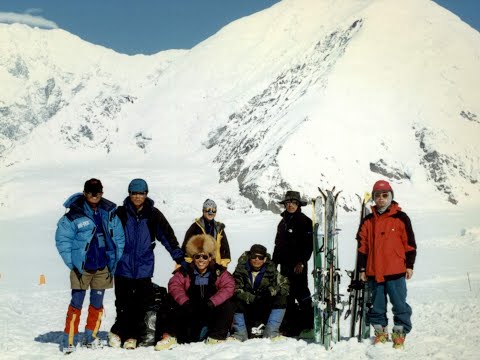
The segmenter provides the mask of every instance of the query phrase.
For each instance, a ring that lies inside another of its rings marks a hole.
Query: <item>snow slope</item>
[[[232,343],[210,346],[199,344],[183,345],[160,354],[151,347],[129,351],[106,348],[102,350],[81,350],[69,356],[73,358],[112,359],[121,356],[126,359],[142,359],[153,355],[168,359],[206,359],[213,356],[217,359],[247,359],[254,355],[262,359],[383,359],[387,357],[402,359],[477,359],[477,349],[470,336],[465,336],[466,330],[470,335],[480,331],[480,265],[478,261],[480,254],[480,233],[476,214],[480,208],[473,209],[468,215],[458,211],[425,211],[416,204],[405,203],[404,207],[411,217],[418,243],[418,255],[413,279],[408,282],[408,300],[413,309],[413,329],[407,339],[405,351],[396,351],[388,345],[374,346],[367,342],[362,343],[346,338],[348,331],[347,322],[343,322],[342,333],[343,339],[328,352],[321,346],[291,339],[273,343],[269,340],[250,340],[242,344]],[[59,338],[64,325],[65,313],[70,297],[68,286],[68,271],[56,251],[53,240],[56,219],[62,215],[61,202],[66,195],[76,190],[64,185],[69,180],[67,175],[59,175],[57,188],[64,196],[53,193],[52,197],[57,200],[57,209],[42,209],[35,215],[23,214],[20,206],[10,218],[0,220],[2,235],[0,258],[0,347],[3,359],[50,359],[64,356],[58,350]],[[256,242],[264,243],[271,251],[278,216],[268,212],[229,210],[228,204],[220,199],[218,218],[226,223],[232,254],[238,255]],[[185,209],[167,196],[169,178],[159,181],[149,177],[152,196],[170,221],[177,235],[181,239],[194,216],[198,216],[203,199],[213,194],[207,191],[201,195],[183,184],[182,195],[192,199],[192,206]],[[342,212],[339,219],[341,269],[350,269],[353,265],[357,214]],[[154,281],[165,287],[174,265],[160,245],[155,250],[157,257]],[[104,340],[115,316],[114,295],[111,289],[105,299],[106,314],[101,329],[101,336]],[[125,187],[124,176],[132,171],[133,167],[121,168],[119,164],[111,164],[118,166],[119,174],[109,176],[105,196],[118,202],[122,199],[108,190],[113,184],[120,183]],[[41,185],[48,175],[43,171],[22,183],[36,191],[29,195],[32,201],[39,200],[44,192]],[[46,285],[38,286],[40,273],[46,276]],[[197,174],[200,181],[207,187],[208,177]],[[397,192],[397,201],[404,204],[402,192]],[[348,280],[344,275],[342,286],[344,294]],[[84,328],[85,311],[79,328]],[[135,169],[137,175],[142,169]],[[304,210],[309,214],[309,206]],[[235,260],[230,266],[234,268]]]

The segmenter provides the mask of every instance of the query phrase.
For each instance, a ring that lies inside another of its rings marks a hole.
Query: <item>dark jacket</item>
[[[195,221],[189,228],[186,233],[182,247],[182,249],[185,253],[185,247],[187,242],[191,237],[195,235],[206,234],[211,235],[215,239],[216,243],[216,254],[215,258],[218,264],[226,267],[231,262],[231,258],[229,245],[225,231],[225,226],[223,223],[213,220],[212,225],[209,232],[207,228],[204,217],[200,217],[202,218],[195,219]],[[191,258],[186,258],[187,262],[191,262]]]
[[[286,298],[289,293],[289,283],[287,278],[283,276],[277,271],[275,263],[270,259],[270,255],[267,253],[267,259],[256,278],[252,286],[252,271],[249,260],[249,252],[245,251],[240,257],[233,275],[235,282],[235,295],[238,300],[248,304],[255,302],[257,297],[265,299],[267,301],[275,296],[284,297],[286,303]]]
[[[153,250],[155,246],[155,239],[161,242],[169,253],[173,260],[180,264],[184,259],[184,254],[179,245],[172,228],[164,216],[154,205],[153,200],[147,197],[142,209],[137,213],[135,208],[128,196],[124,201],[124,205],[119,207],[117,213],[124,227],[126,240],[123,255],[118,265],[115,275],[134,279],[149,278],[153,277],[155,259]]]
[[[292,272],[296,264],[301,263],[306,267],[307,263],[311,256],[313,249],[312,226],[312,220],[302,213],[300,206],[295,213],[291,214],[287,211],[281,212],[282,219],[278,225],[275,241],[275,246],[273,254],[273,261],[277,264],[282,265],[282,268],[291,268]]]
[[[401,209],[394,200],[391,205],[384,213],[380,214],[376,211],[376,207],[372,207],[373,212],[365,217],[360,226],[357,234],[358,246],[358,268],[366,271],[366,276],[375,276],[376,282],[383,282],[385,277],[399,275],[403,276],[408,268],[413,269],[416,256],[416,242],[410,219]]]

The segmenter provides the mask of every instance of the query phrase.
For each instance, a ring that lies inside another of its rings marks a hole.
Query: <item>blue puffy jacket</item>
[[[93,211],[86,201],[83,193],[76,193],[68,198],[63,205],[70,210],[58,222],[55,236],[56,246],[63,260],[69,269],[77,268],[83,274],[86,257],[90,245],[95,236],[96,228]],[[116,205],[103,197],[98,204],[98,210],[101,216],[105,235],[106,254],[108,261],[107,267],[111,273],[115,272],[117,264],[123,253],[125,242],[125,237],[122,225],[115,212]]]
[[[124,227],[126,240],[125,249],[116,271],[115,275],[133,279],[148,278],[153,277],[155,260],[153,250],[155,246],[155,239],[161,242],[169,253],[173,260],[180,264],[184,261],[184,253],[180,248],[172,228],[164,216],[154,205],[153,200],[147,197],[141,210],[137,212],[128,196],[124,201],[124,205],[118,207],[117,213]]]

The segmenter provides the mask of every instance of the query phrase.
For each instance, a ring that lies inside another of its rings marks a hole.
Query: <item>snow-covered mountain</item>
[[[307,194],[316,194],[316,187],[340,186],[347,195],[344,201],[345,210],[354,208],[354,193],[368,189],[376,178],[387,178],[406,193],[422,192],[442,203],[480,203],[480,155],[480,34],[451,13],[429,0],[284,0],[271,8],[234,22],[189,51],[172,51],[150,56],[126,56],[85,42],[61,30],[40,30],[18,25],[0,25],[1,42],[0,79],[3,90],[0,96],[0,154],[4,173],[21,163],[50,161],[65,163],[74,156],[104,158],[128,156],[138,159],[182,159],[196,157],[198,167],[211,167],[217,172],[216,181],[238,185],[239,192],[260,209],[278,210],[276,202],[289,187]]]
[[[17,24],[10,25],[0,24],[1,41],[0,80],[3,89],[0,101],[0,157],[4,158],[13,148],[40,125],[50,122],[57,117],[61,118],[56,131],[59,135],[49,141],[60,141],[66,146],[79,149],[86,147],[104,148],[107,152],[112,144],[111,135],[117,128],[117,118],[124,107],[136,101],[141,95],[143,88],[154,85],[161,73],[175,57],[182,55],[183,51],[171,51],[148,57],[140,55],[131,57],[86,42],[77,37],[62,30],[40,30]]]
[[[180,243],[206,198],[214,198],[218,206],[217,219],[225,223],[232,255],[231,272],[240,254],[259,242],[272,252],[279,215],[260,209],[278,210],[275,203],[289,186],[300,191],[306,198],[318,195],[317,187],[342,189],[339,199],[344,207],[338,212],[341,293],[347,294],[348,279],[344,271],[354,267],[358,220],[355,194],[369,189],[378,177],[391,180],[396,199],[411,218],[419,249],[413,277],[408,283],[408,300],[413,309],[413,330],[408,336],[405,351],[397,352],[389,344],[380,346],[347,338],[349,319],[342,321],[342,340],[328,352],[321,346],[292,338],[276,342],[260,339],[209,346],[197,342],[158,355],[151,346],[133,351],[108,348],[98,351],[81,349],[70,357],[96,359],[142,359],[155,356],[171,359],[242,359],[254,356],[266,359],[478,359],[478,348],[470,335],[480,332],[480,272],[479,175],[480,95],[480,35],[458,18],[429,0],[284,0],[269,9],[234,22],[191,50],[174,50],[151,56],[127,56],[87,43],[61,30],[43,30],[0,23],[0,278],[0,349],[3,359],[49,359],[63,356],[58,350],[70,294],[68,271],[53,244],[57,221],[64,213],[63,202],[92,176],[102,179],[106,198],[121,205],[131,178],[142,177],[149,182],[150,196],[169,221]],[[156,247],[155,283],[166,286],[174,265],[162,245]],[[115,317],[114,291],[108,290],[100,338],[105,339]],[[38,286],[39,274],[46,275],[46,285]],[[85,305],[80,328],[85,324]],[[312,207],[301,209],[309,216]]]

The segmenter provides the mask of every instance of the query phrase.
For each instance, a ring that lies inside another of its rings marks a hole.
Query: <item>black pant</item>
[[[202,340],[201,336],[203,328],[208,328],[207,335],[212,338],[222,340],[226,339],[233,320],[234,308],[232,301],[229,299],[220,305],[213,308],[206,307],[204,303],[196,302],[192,304],[193,310],[189,312],[184,311],[183,307],[178,306],[174,309],[173,316],[174,320],[173,324],[174,332],[179,343],[184,343],[197,342]]]
[[[115,276],[115,293],[116,319],[115,324],[111,327],[111,332],[118,335],[124,341],[131,338],[136,339],[140,341],[146,330],[145,317],[148,306],[153,302],[154,298],[153,286],[150,278],[132,279],[119,276]]]
[[[290,283],[290,291],[287,300],[287,307],[284,324],[285,324],[284,328],[287,329],[287,335],[296,336],[303,330],[313,328],[313,320],[314,316],[312,304],[311,293],[308,287],[308,270],[306,266],[301,274],[296,274],[292,271],[295,265],[281,265],[281,274],[287,277]]]

